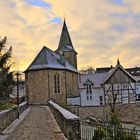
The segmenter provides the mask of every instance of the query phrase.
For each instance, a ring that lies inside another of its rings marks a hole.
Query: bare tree
[[[81,68],[80,73],[85,74],[91,74],[95,73],[95,69],[91,66],[86,67],[88,68],[82,69]]]

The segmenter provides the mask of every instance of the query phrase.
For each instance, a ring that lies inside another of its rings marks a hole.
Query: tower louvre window
[[[55,93],[60,93],[60,78],[59,74],[55,74],[54,77],[54,87]]]

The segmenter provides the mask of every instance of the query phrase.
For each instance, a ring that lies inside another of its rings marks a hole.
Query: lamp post
[[[19,111],[19,77],[21,74],[20,75],[18,71],[15,75],[16,75],[17,85],[16,84],[17,88],[17,118],[19,119],[20,112]]]

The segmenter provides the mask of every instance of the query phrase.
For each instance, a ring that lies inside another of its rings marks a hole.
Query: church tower
[[[64,56],[65,59],[73,66],[77,69],[77,53],[74,49],[69,33],[67,27],[65,20],[64,18],[64,21],[62,30],[59,43],[58,50],[57,48],[56,52]]]

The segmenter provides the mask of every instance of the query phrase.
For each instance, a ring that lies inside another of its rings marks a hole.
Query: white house
[[[79,77],[79,84],[80,100],[81,106],[97,106],[104,105],[105,101],[104,103],[104,90],[102,86],[102,85],[105,79],[107,78],[108,74],[109,73],[95,73],[93,74],[80,74]]]
[[[126,70],[137,80],[136,87],[136,100],[139,101],[140,101],[140,67],[135,67],[133,68],[127,68]]]

